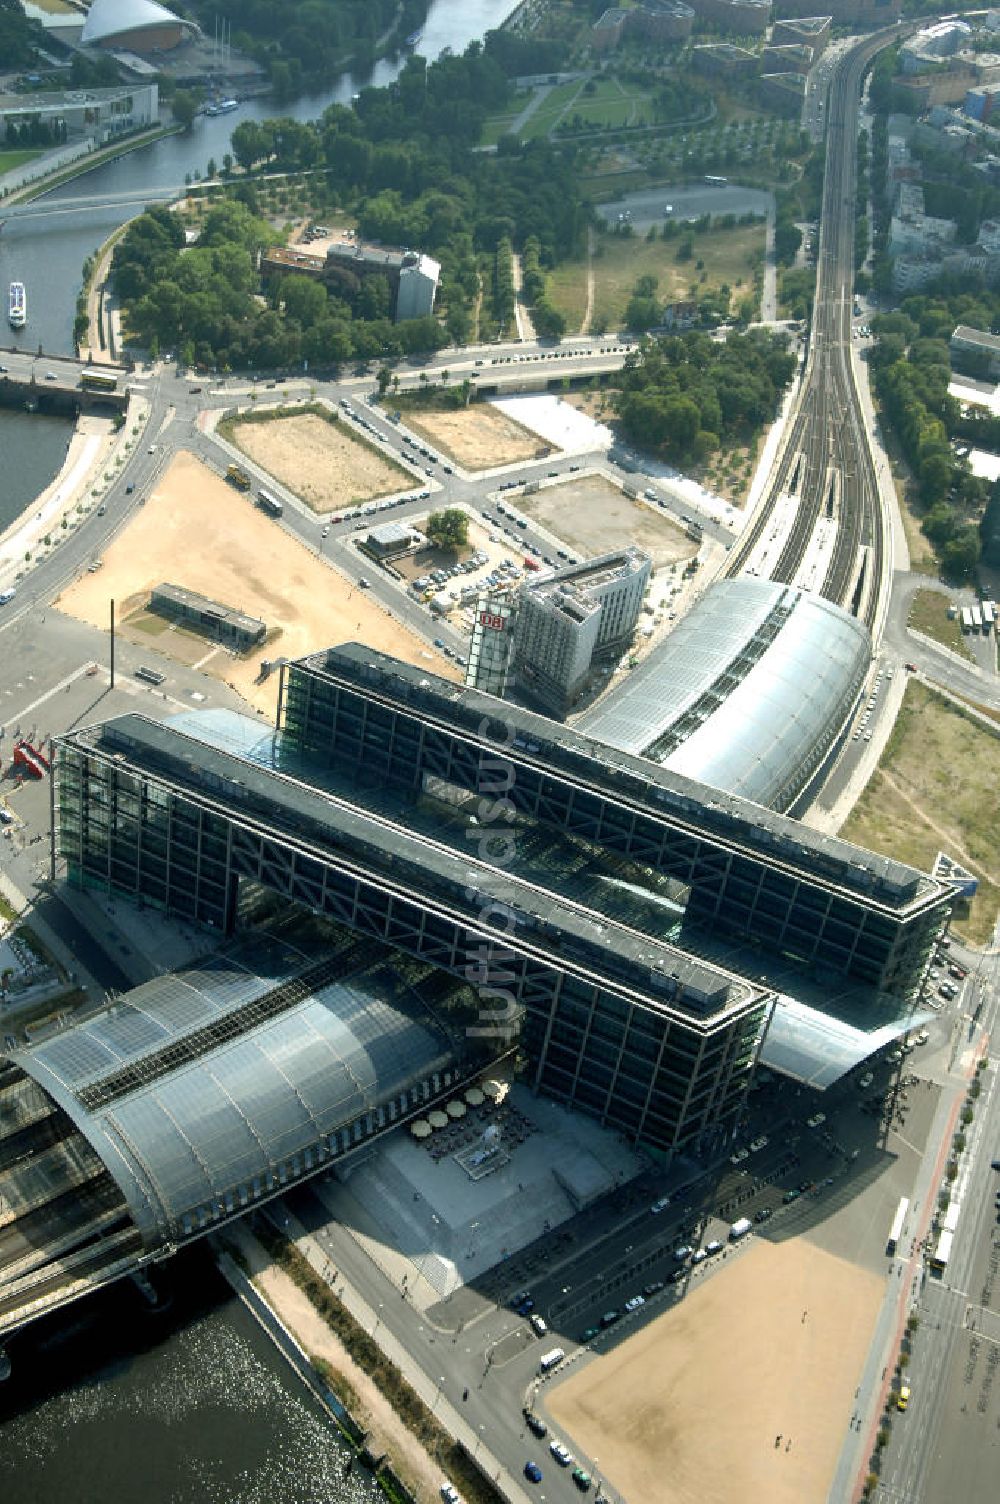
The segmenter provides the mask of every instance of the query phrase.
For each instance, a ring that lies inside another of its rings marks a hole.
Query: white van
[[[559,1365],[565,1359],[565,1351],[561,1348],[555,1348],[546,1353],[540,1358],[539,1363],[540,1372],[547,1373]]]

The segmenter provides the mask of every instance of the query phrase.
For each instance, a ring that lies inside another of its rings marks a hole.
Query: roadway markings
[[[88,661],[72,672],[35,700],[17,712],[17,717],[22,720],[57,694],[69,689],[76,681],[90,673],[93,668],[93,661]],[[11,715],[8,720],[13,719]]]

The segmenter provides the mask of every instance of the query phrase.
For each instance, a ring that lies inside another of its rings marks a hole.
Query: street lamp
[[[432,1414],[435,1411],[437,1402],[440,1399],[444,1384],[446,1381],[444,1375],[439,1378],[437,1389],[432,1407]]]

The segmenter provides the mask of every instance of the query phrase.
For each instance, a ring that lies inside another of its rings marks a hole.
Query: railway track
[[[895,27],[866,38],[846,55],[831,79],[827,108],[827,155],[824,177],[817,276],[806,368],[786,437],[760,505],[728,562],[727,576],[742,574],[758,548],[780,498],[789,494],[797,466],[796,514],[776,562],[768,572],[774,580],[791,583],[802,566],[819,521],[831,502],[831,477],[838,476],[836,537],[820,593],[852,610],[874,631],[886,559],[877,479],[851,361],[855,220],[857,126],[862,80],[871,58],[901,34]]]

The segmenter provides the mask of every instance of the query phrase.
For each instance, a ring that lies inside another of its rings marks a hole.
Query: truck
[[[992,600],[983,600],[981,607],[984,634],[989,634],[994,628],[996,621],[996,606]]]
[[[245,492],[250,490],[252,484],[250,476],[238,465],[234,463],[229,465],[226,472],[226,480],[238,489]]]
[[[961,613],[961,629],[963,633],[968,634],[972,629],[972,614],[970,608],[962,608]]]
[[[257,502],[260,508],[272,516],[280,518],[283,514],[283,502],[267,490],[262,488],[258,491]]]
[[[742,1217],[732,1224],[729,1231],[729,1239],[734,1242],[738,1241],[752,1231],[753,1224],[750,1219],[746,1217]]]

